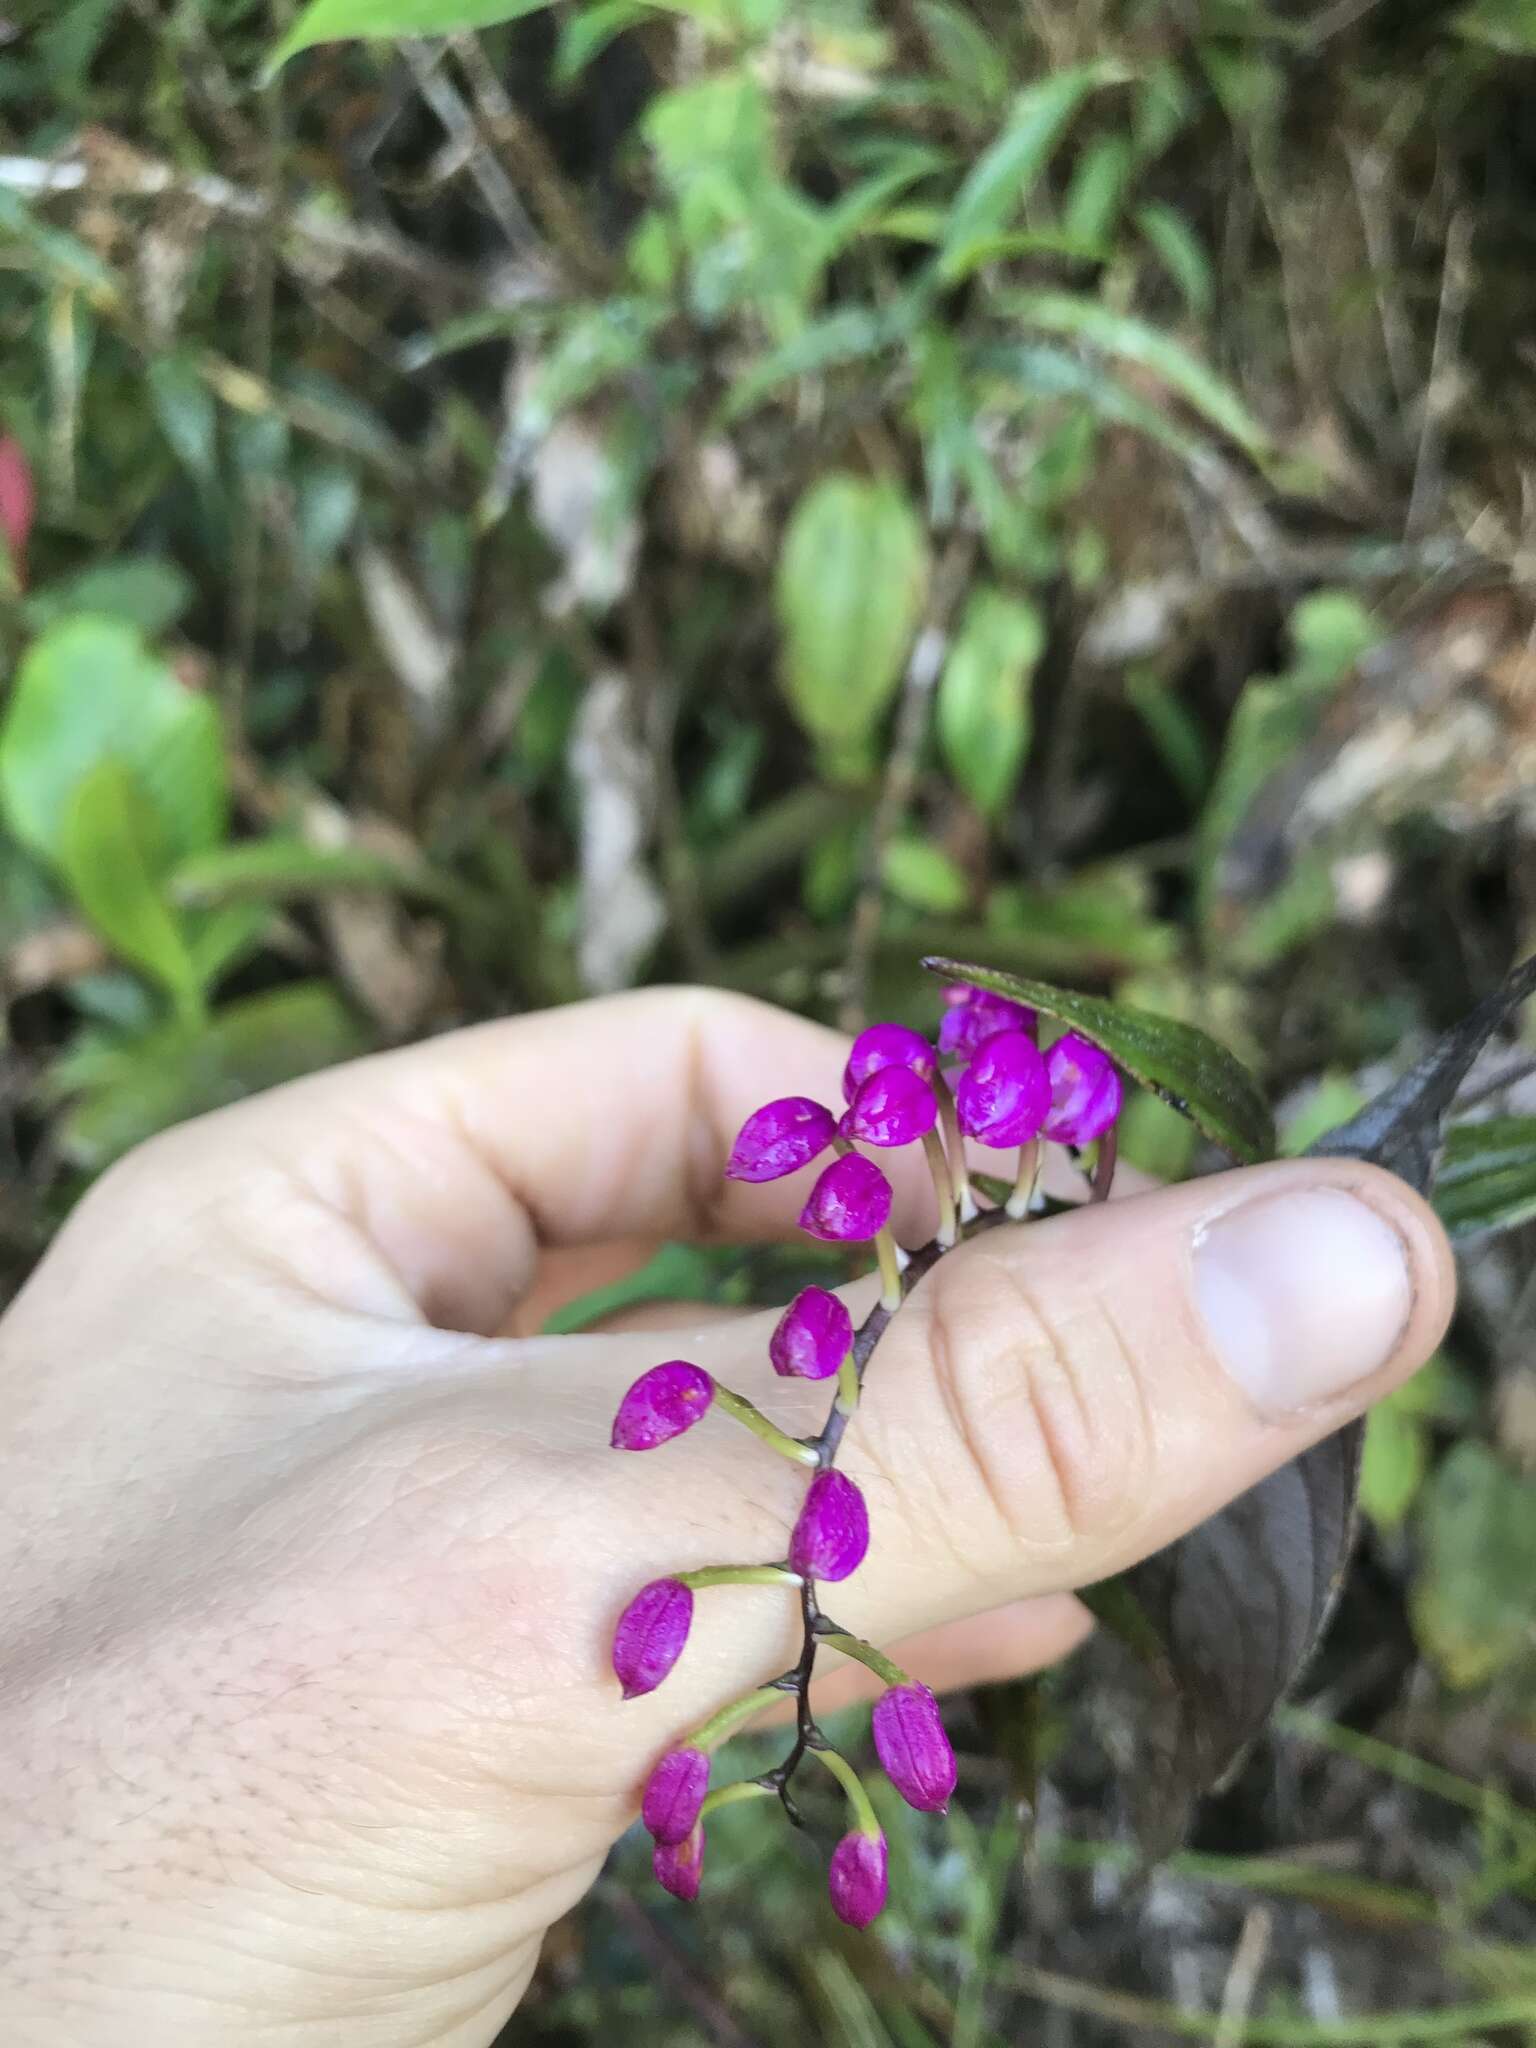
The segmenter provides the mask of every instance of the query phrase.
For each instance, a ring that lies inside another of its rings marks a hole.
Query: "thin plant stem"
[[[797,1464],[814,1466],[820,1462],[815,1448],[792,1436],[777,1426],[751,1402],[715,1382],[715,1404],[778,1454]]]
[[[711,1566],[675,1574],[677,1581],[695,1591],[720,1586],[766,1585],[799,1587],[804,1583],[801,1576],[785,1566],[768,1565],[755,1567]]]
[[[837,1780],[844,1792],[859,1831],[872,1838],[878,1837],[882,1832],[867,1791],[858,1774],[840,1752],[828,1747],[817,1747],[814,1752],[818,1759]]]
[[[708,1751],[721,1743],[740,1725],[779,1700],[781,1695],[777,1687],[760,1688],[725,1706],[698,1727],[682,1746],[689,1746]]]
[[[898,1249],[889,1228],[882,1228],[875,1236],[874,1245],[882,1283],[881,1304],[892,1311],[900,1307],[903,1298],[903,1268],[898,1257]]]
[[[837,1411],[850,1419],[857,1407],[860,1395],[860,1379],[851,1349],[840,1365],[838,1372]]]
[[[1043,1142],[1038,1136],[1021,1146],[1014,1185],[1005,1205],[1007,1216],[1016,1221],[1027,1217],[1033,1203],[1043,1163]]]
[[[924,1152],[931,1174],[939,1211],[938,1243],[947,1249],[956,1242],[958,1234],[958,1220],[954,1189],[947,1155],[937,1129],[930,1129],[923,1137]]]
[[[819,1639],[824,1645],[867,1667],[888,1686],[909,1685],[913,1683],[911,1676],[871,1643],[833,1627],[825,1627]]]
[[[936,1070],[932,1083],[938,1102],[958,1219],[962,1227],[974,1221],[978,1213],[968,1176],[963,1135],[960,1131],[954,1095],[944,1075]]]
[[[703,1821],[722,1808],[756,1798],[774,1796],[774,1787],[754,1778],[736,1782],[713,1791],[705,1799],[700,1810],[699,1819]]]

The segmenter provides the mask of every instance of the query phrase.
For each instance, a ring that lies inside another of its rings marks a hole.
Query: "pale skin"
[[[771,1587],[701,1593],[689,1649],[658,1692],[624,1705],[607,1663],[613,1619],[641,1582],[679,1568],[780,1557],[805,1477],[720,1416],[644,1457],[607,1449],[611,1416],[627,1383],[663,1357],[692,1357],[795,1429],[819,1427],[829,1390],[776,1381],[765,1360],[773,1313],[726,1319],[681,1307],[634,1328],[559,1340],[533,1336],[549,1306],[624,1268],[661,1236],[739,1240],[788,1234],[811,1176],[745,1189],[719,1177],[736,1126],[768,1095],[801,1092],[835,1103],[845,1044],[830,1032],[740,998],[666,990],[469,1031],[299,1083],[157,1139],[105,1176],[0,1325],[0,2035],[12,2048],[152,2041],[160,2048],[485,2048],[518,2002],[548,1926],[589,1887],[657,1755],[720,1705],[785,1668],[798,1644],[793,1600]],[[1070,1591],[1148,1554],[1399,1382],[1429,1355],[1448,1321],[1454,1278],[1439,1226],[1413,1194],[1373,1168],[1321,1160],[1262,1167],[991,1235],[941,1262],[883,1342],[841,1462],[869,1495],[874,1545],[830,1608],[939,1688],[1034,1668],[1071,1648],[1087,1624]],[[1399,1236],[1412,1300],[1388,1356],[1345,1394],[1278,1417],[1258,1412],[1215,1362],[1189,1289],[1191,1235],[1221,1205],[1299,1186],[1352,1190]],[[896,1164],[901,1235],[917,1244],[932,1226],[920,1152]]]

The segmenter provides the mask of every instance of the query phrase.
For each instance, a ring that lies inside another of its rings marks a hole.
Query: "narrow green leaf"
[[[1107,1052],[1128,1074],[1192,1120],[1214,1142],[1242,1163],[1256,1163],[1275,1155],[1276,1137],[1272,1114],[1254,1078],[1227,1049],[1197,1027],[1034,980],[942,958],[929,958],[922,964],[945,979],[995,991],[1034,1008],[1072,1028]]]
[[[1503,1116],[1454,1126],[1446,1134],[1445,1148],[1434,1190],[1434,1207],[1453,1238],[1463,1239],[1513,1228],[1536,1217],[1536,1116]]]
[[[217,485],[217,406],[206,381],[186,356],[161,356],[150,363],[147,378],[149,397],[164,436],[179,461],[198,484],[209,491]]]
[[[999,106],[1008,91],[1010,67],[997,39],[978,23],[970,11],[947,0],[918,0],[917,13],[932,54],[969,110]]]
[[[312,0],[271,54],[266,69],[269,76],[297,52],[320,43],[343,40],[443,35],[490,26],[542,10],[550,0]]]
[[[544,1335],[573,1335],[616,1313],[647,1302],[662,1300],[701,1302],[719,1300],[721,1280],[721,1255],[685,1243],[664,1243],[646,1264],[622,1279],[567,1302],[544,1323]]]
[[[1063,209],[1063,226],[1068,237],[1086,244],[1107,243],[1117,225],[1124,196],[1133,168],[1133,149],[1127,137],[1114,135],[1097,138],[1082,154],[1069,187]]]
[[[1108,60],[1064,69],[1024,91],[1015,101],[1008,125],[967,174],[950,210],[940,257],[940,275],[949,281],[963,273],[971,244],[998,234],[1009,222],[1043,172],[1072,117],[1091,93],[1128,75],[1123,68]]]
[[[770,392],[802,376],[811,376],[856,362],[864,362],[902,337],[912,326],[912,316],[903,308],[899,316],[882,309],[850,305],[809,323],[787,341],[749,365],[733,383],[720,415],[727,424],[759,404]]]
[[[83,913],[123,958],[164,985],[184,1012],[194,1012],[200,1000],[200,981],[179,922],[165,902],[155,875],[158,865],[154,816],[127,769],[119,763],[103,760],[73,790],[63,822],[59,854],[61,868]]]
[[[945,664],[938,691],[937,728],[943,754],[957,781],[985,815],[996,816],[1011,798],[1027,753],[1031,730],[1030,681],[1046,642],[1045,624],[1037,605],[991,587],[982,587],[970,598]]]
[[[83,290],[87,297],[100,304],[114,300],[119,292],[114,274],[86,243],[43,222],[16,193],[0,187],[0,234],[15,240],[22,248],[28,250],[42,268],[64,287]]]
[[[398,889],[407,884],[407,871],[397,862],[357,848],[318,848],[296,839],[277,837],[240,842],[204,851],[177,865],[168,881],[173,900],[189,905],[278,900],[350,887]]]
[[[831,750],[846,753],[866,741],[896,689],[921,610],[927,578],[927,553],[922,527],[900,491],[889,482],[836,474],[822,478],[803,495],[789,522],[780,559],[775,595],[784,642],[783,680],[791,708],[808,734]]]
[[[1161,202],[1149,202],[1136,212],[1136,226],[1179,289],[1190,312],[1201,317],[1209,311],[1214,289],[1212,268],[1204,248],[1181,213]]]
[[[1236,393],[1218,375],[1174,337],[1149,324],[1082,295],[1050,291],[1023,291],[1006,294],[1003,310],[1029,327],[1073,338],[1123,362],[1132,363],[1155,374],[1209,422],[1257,460],[1270,453],[1270,436]]]

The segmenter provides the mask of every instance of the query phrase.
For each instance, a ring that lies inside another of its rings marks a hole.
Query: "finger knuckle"
[[[1150,1492],[1153,1436],[1140,1370],[1108,1308],[1094,1293],[1053,1273],[1051,1283],[1016,1260],[981,1252],[936,1274],[930,1306],[930,1351],[937,1390],[962,1457],[1014,1542],[1030,1548],[1105,1548],[1123,1536],[1142,1514]]]

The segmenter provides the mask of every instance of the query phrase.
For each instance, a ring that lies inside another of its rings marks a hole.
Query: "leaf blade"
[[[156,881],[152,817],[128,770],[118,762],[102,761],[77,785],[65,813],[59,851],[60,866],[82,911],[121,956],[162,984],[185,1014],[195,1014],[201,1003],[201,981],[179,922],[166,903]]]
[[[492,26],[541,10],[551,0],[312,0],[273,50],[264,71],[268,78],[298,52],[320,43],[356,39],[440,35]]]
[[[1012,795],[1027,754],[1031,733],[1030,683],[1046,643],[1045,619],[1035,604],[986,585],[972,595],[950,649],[938,687],[936,721],[941,749],[954,776],[985,816],[996,817]]]
[[[776,598],[784,647],[783,682],[792,711],[809,735],[828,749],[845,751],[863,746],[893,696],[922,607],[929,569],[922,526],[895,485],[836,472],[818,480],[800,499],[785,535],[776,582]]]

